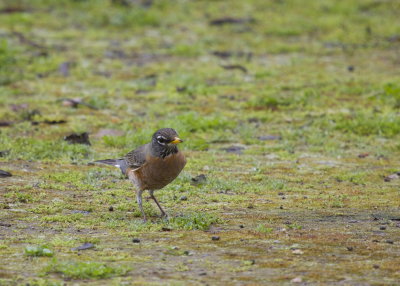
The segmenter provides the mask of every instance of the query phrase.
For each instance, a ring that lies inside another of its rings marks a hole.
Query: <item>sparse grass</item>
[[[273,232],[273,228],[265,226],[266,225],[261,224],[256,227],[256,231],[263,234],[267,234]]]
[[[220,221],[216,216],[212,214],[204,213],[199,212],[199,213],[186,214],[183,216],[174,217],[170,219],[168,225],[172,226],[174,229],[191,230],[208,230],[211,224],[216,223]]]
[[[61,274],[64,278],[83,279],[100,279],[109,278],[115,276],[121,276],[126,274],[129,270],[125,267],[115,267],[109,266],[103,263],[98,262],[86,261],[80,262],[82,261],[61,261],[53,260],[44,270],[44,272],[49,273],[57,273]]]
[[[52,257],[54,254],[54,252],[50,249],[46,247],[42,246],[26,246],[24,252],[26,256],[39,257]]]

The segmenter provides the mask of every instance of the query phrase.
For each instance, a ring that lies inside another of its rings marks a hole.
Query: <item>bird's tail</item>
[[[98,163],[103,164],[114,166],[120,169],[123,174],[126,175],[127,168],[128,168],[127,164],[124,159],[104,159],[106,160],[102,160],[94,161],[94,163]]]
[[[106,160],[102,160],[94,161],[94,163],[99,163],[103,164],[110,165],[114,166],[119,167],[118,160],[119,159],[104,159]]]

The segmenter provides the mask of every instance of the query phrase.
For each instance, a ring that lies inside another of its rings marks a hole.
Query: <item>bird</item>
[[[142,205],[142,192],[148,190],[151,197],[157,205],[161,212],[161,217],[168,217],[166,213],[161,206],[154,195],[154,191],[161,189],[173,181],[180,173],[186,165],[186,159],[183,153],[179,150],[177,145],[183,142],[179,137],[178,133],[173,128],[163,128],[158,130],[153,134],[150,142],[135,149],[126,154],[123,158],[115,159],[108,159],[95,161],[95,163],[99,163],[108,165],[112,165],[119,168],[123,174],[132,182],[136,189],[136,197],[144,222],[148,221]]]

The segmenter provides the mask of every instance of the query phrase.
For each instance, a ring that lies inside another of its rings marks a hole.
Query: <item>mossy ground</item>
[[[395,285],[400,279],[400,178],[387,182],[383,178],[400,170],[400,33],[398,1],[353,0],[343,1],[225,1],[81,1],[20,0],[0,2],[0,120],[5,127],[0,127],[0,169],[11,172],[14,176],[0,179],[0,285],[59,285],[81,283],[96,285],[184,285],[191,284],[228,285],[288,284],[301,281],[308,285]],[[179,179],[155,194],[172,218],[168,221],[159,219],[157,207],[148,200],[144,205],[151,222],[142,223],[131,184],[112,168],[88,165],[90,161],[120,156],[148,140],[158,127],[174,127],[185,141],[182,146],[189,162]],[[72,132],[89,132],[92,145],[68,145],[62,138]],[[75,108],[61,104],[65,98],[80,98],[89,105]],[[26,255],[25,249],[51,250],[53,257]],[[94,136],[102,129],[118,130],[120,136]],[[191,184],[191,178],[204,173],[208,181],[197,185]],[[84,243],[93,243],[95,248],[80,251],[70,250]],[[221,149],[232,146],[243,147],[235,154]],[[64,124],[48,124],[63,120]]]

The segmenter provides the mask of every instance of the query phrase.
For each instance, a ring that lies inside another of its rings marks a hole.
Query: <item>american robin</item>
[[[134,150],[126,154],[123,158],[117,159],[110,159],[95,161],[96,162],[118,167],[136,187],[136,192],[137,202],[140,208],[144,221],[146,221],[146,216],[143,209],[142,202],[142,192],[149,189],[150,197],[155,201],[161,212],[161,216],[167,216],[154,195],[154,191],[162,188],[173,181],[177,177],[184,167],[186,163],[185,156],[178,149],[177,144],[184,142],[179,137],[176,131],[171,128],[164,128],[158,130],[153,134],[151,142],[141,146]]]

